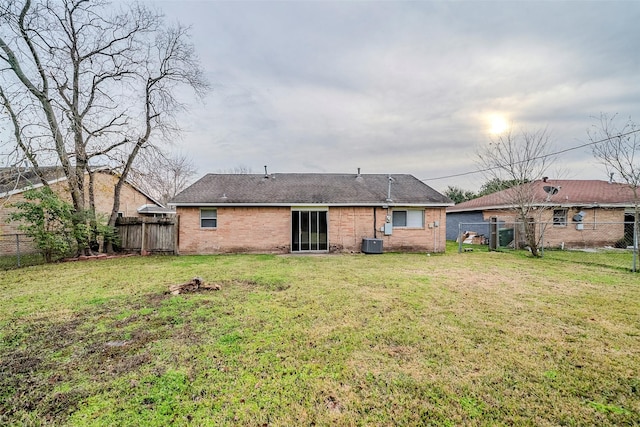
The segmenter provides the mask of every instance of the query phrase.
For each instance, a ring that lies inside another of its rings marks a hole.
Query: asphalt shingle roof
[[[544,182],[540,180],[530,184],[534,186],[536,204],[568,206],[602,205],[621,206],[633,206],[633,193],[629,186],[624,184],[599,180],[548,180]],[[448,208],[446,212],[460,212],[505,207],[509,205],[508,189],[464,202]],[[544,190],[545,185],[558,188],[558,192],[550,197]]]
[[[341,204],[346,205],[417,204],[446,206],[452,204],[451,200],[420,181],[411,175],[405,174],[392,174],[391,193],[392,202],[387,202],[389,174],[329,174],[307,173],[278,173],[269,175],[259,174],[208,174],[174,197],[169,203],[173,205],[250,204]]]
[[[15,191],[19,191],[34,186],[40,185],[41,181],[32,169],[0,168],[0,195]],[[51,182],[56,180],[65,178],[63,171],[60,167],[40,167],[47,182]]]
[[[0,168],[0,197],[2,197],[24,191],[32,187],[36,187],[41,186],[42,182],[32,168]],[[50,184],[58,181],[62,181],[67,179],[61,166],[41,166],[40,169],[46,181]],[[133,186],[136,190],[144,195],[159,206],[163,205],[158,202],[151,196],[147,194],[132,183],[127,181],[129,185]],[[107,173],[112,173],[107,167],[98,166],[91,169],[98,172],[101,171]]]

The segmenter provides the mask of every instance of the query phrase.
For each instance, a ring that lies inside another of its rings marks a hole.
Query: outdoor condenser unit
[[[366,254],[379,254],[383,253],[383,240],[381,239],[364,238],[362,241],[362,246],[361,251]]]

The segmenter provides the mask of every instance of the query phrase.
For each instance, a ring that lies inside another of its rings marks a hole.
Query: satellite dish
[[[554,195],[558,193],[559,189],[557,187],[551,186],[544,186],[543,189],[546,193],[550,195]]]

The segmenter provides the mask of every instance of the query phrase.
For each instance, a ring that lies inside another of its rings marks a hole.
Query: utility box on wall
[[[392,235],[392,233],[393,227],[391,223],[385,223],[383,229],[385,235]]]
[[[364,238],[362,241],[362,246],[361,251],[366,254],[379,254],[383,253],[383,240],[381,239]]]

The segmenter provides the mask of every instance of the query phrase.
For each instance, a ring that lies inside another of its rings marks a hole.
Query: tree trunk
[[[536,234],[536,226],[534,218],[526,218],[524,222],[525,224],[525,232],[526,240],[529,246],[531,253],[535,258],[539,256],[538,246],[538,242]]]

